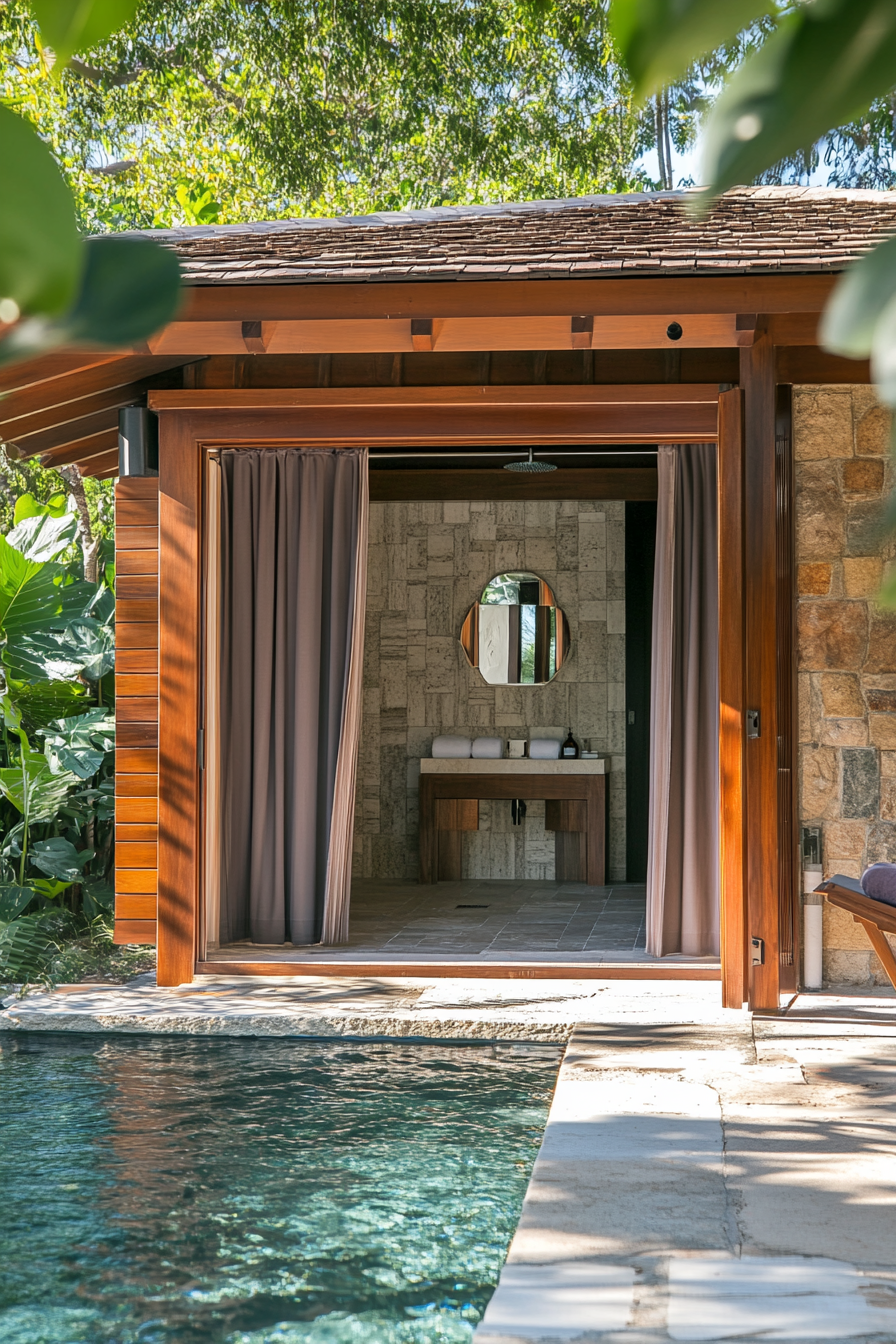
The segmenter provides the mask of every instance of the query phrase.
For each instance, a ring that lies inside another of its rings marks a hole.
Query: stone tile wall
[[[868,386],[827,386],[794,388],[794,440],[796,483],[801,824],[822,824],[824,872],[859,876],[866,865],[879,860],[896,861],[896,613],[881,610],[876,600],[885,568],[896,550],[881,526],[883,500],[892,487],[892,469],[888,451],[889,420]],[[827,983],[886,983],[885,976],[864,932],[847,913],[826,904],[824,918],[824,969]]]
[[[400,502],[371,504],[364,704],[360,752],[355,847],[355,875],[378,878],[415,878],[417,873],[419,759],[429,755],[434,735],[454,732],[507,737],[565,736],[570,725],[579,741],[593,737],[611,758],[609,871],[612,881],[625,877],[624,503],[593,501],[543,502]],[[529,569],[550,583],[570,622],[573,652],[555,679],[545,687],[491,687],[466,663],[458,638],[463,619],[489,579],[502,571]],[[480,830],[464,837],[465,876],[550,879],[554,874],[554,837],[544,829],[544,804],[530,803],[524,826],[512,828],[509,801],[480,804]]]

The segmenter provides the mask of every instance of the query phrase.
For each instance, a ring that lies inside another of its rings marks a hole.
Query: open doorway
[[[647,875],[651,634],[656,503],[654,450],[629,448],[617,456],[600,449],[576,471],[561,469],[547,490],[530,481],[517,498],[490,497],[489,485],[508,479],[500,469],[441,456],[438,468],[410,471],[386,453],[372,471],[362,710],[348,942],[333,946],[307,940],[279,943],[215,938],[215,848],[219,843],[214,805],[209,807],[206,873],[208,947],[217,963],[326,963],[384,968],[442,963],[490,968],[525,963],[576,967],[650,964],[645,945],[645,879]],[[535,740],[564,742],[571,731],[579,751],[603,762],[606,808],[602,881],[587,881],[568,856],[582,834],[556,823],[560,807],[531,788],[522,809],[513,796],[476,798],[475,819],[456,826],[457,866],[436,883],[420,882],[420,777],[437,737],[497,738],[503,755]],[[552,592],[571,629],[568,657],[543,682],[492,684],[465,656],[459,637],[469,612],[494,577],[532,575]],[[637,498],[594,498],[582,479],[606,469],[627,474]],[[672,959],[712,969],[715,957]]]

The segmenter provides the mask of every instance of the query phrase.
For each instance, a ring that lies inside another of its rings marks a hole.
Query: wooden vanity
[[[463,831],[479,829],[479,800],[546,800],[545,828],[555,832],[556,880],[600,886],[605,884],[607,811],[607,759],[547,760],[513,759],[503,760],[465,759],[421,759],[420,796],[420,883],[433,883],[440,880],[460,880]]]

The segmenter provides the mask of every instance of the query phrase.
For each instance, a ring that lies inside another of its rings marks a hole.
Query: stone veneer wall
[[[373,503],[371,507],[364,692],[355,841],[355,874],[375,879],[417,877],[419,760],[430,753],[433,736],[453,732],[523,738],[542,734],[565,737],[570,724],[579,741],[593,737],[611,758],[608,866],[611,880],[625,879],[624,503],[597,501]],[[571,624],[572,654],[555,679],[545,687],[492,687],[467,665],[458,638],[462,620],[488,580],[500,572],[529,569],[550,583]],[[509,802],[480,803],[480,831],[464,836],[464,876],[549,879],[554,877],[554,837],[544,829],[544,803],[530,803],[524,826],[512,828]]]
[[[796,483],[801,824],[822,824],[825,876],[837,872],[856,877],[874,860],[896,861],[896,613],[881,611],[876,600],[885,566],[894,554],[894,543],[881,535],[882,501],[892,487],[887,414],[875,401],[872,389],[862,386],[795,387],[794,392],[794,440]],[[886,983],[886,978],[862,928],[847,913],[826,904],[824,915],[824,970],[826,983]]]

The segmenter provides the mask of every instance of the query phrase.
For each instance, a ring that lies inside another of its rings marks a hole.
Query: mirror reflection
[[[468,612],[461,630],[460,641],[470,666],[478,669],[486,682],[493,685],[536,685],[548,683],[556,674],[569,652],[570,642],[568,622],[548,584],[534,574],[526,572],[497,574],[486,584],[479,601]]]

